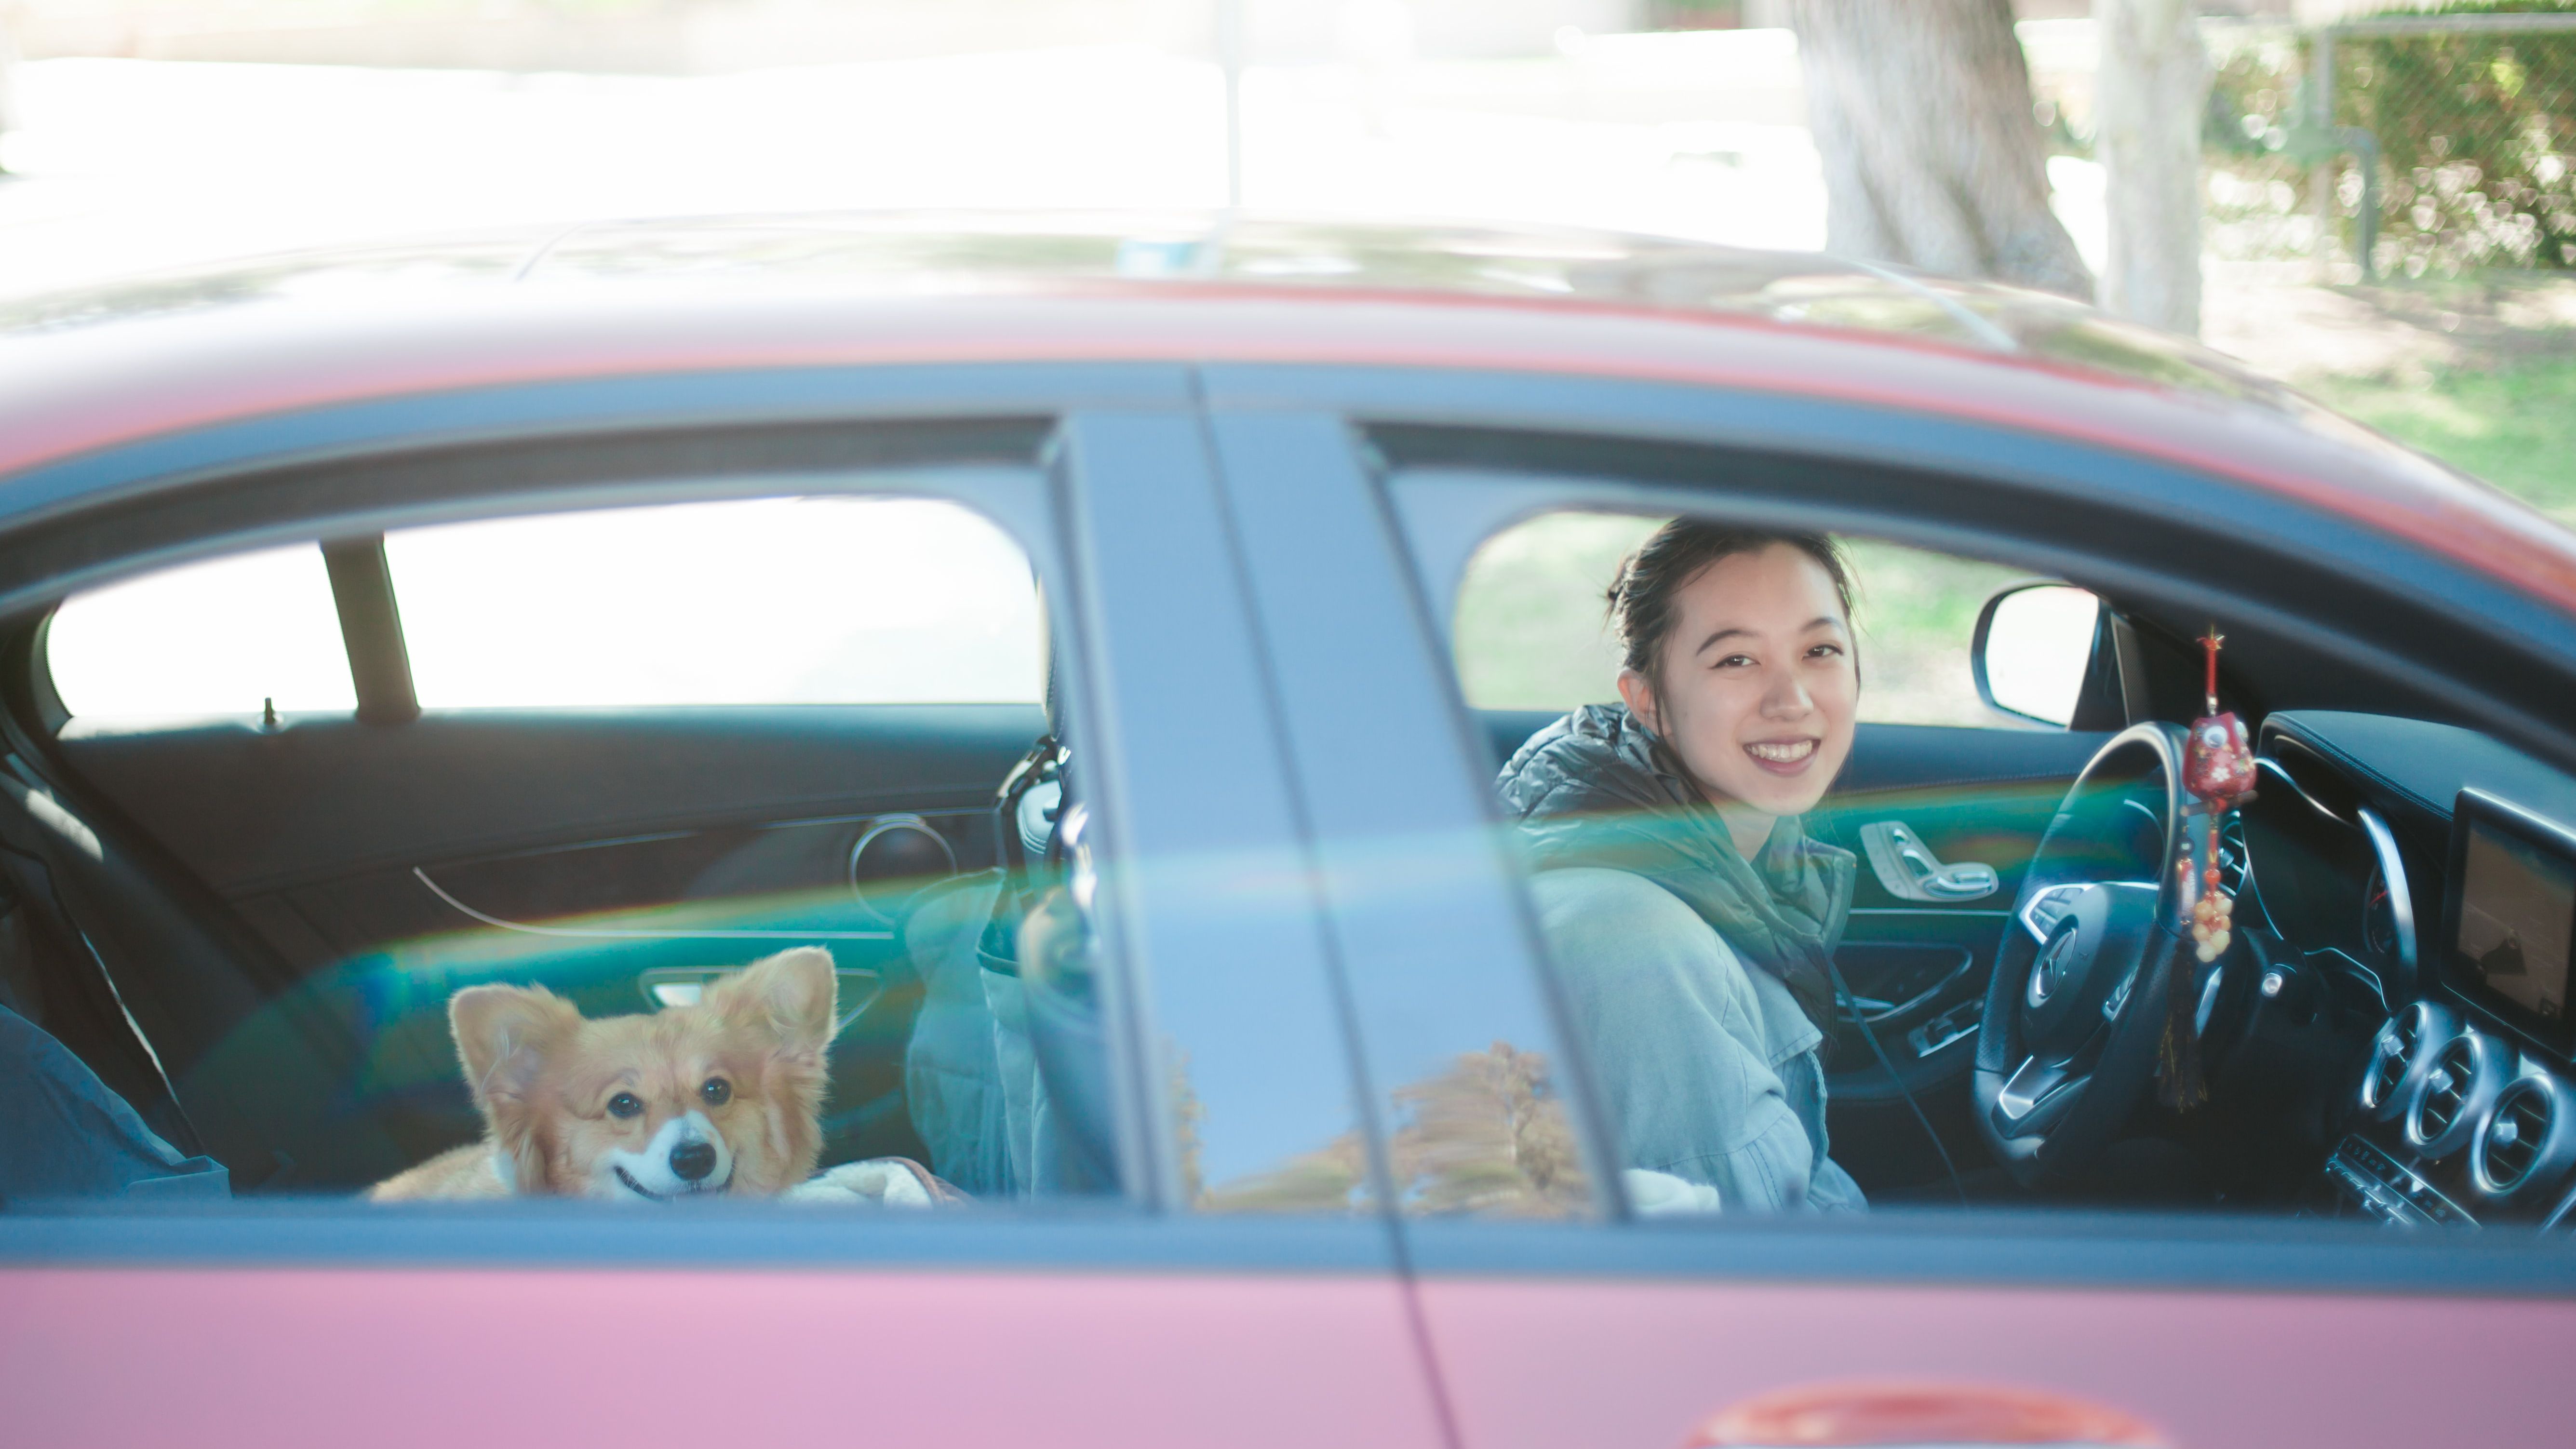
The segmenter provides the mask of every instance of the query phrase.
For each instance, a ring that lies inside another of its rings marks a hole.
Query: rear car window
[[[316,542],[161,573],[68,599],[52,619],[52,671],[72,715],[0,798],[0,1067],[71,1106],[26,1131],[25,1094],[0,1091],[0,1206],[59,1197],[313,1195],[404,1201],[555,1195],[625,1203],[715,1193],[857,1207],[1115,1197],[1121,1190],[1093,921],[1078,740],[1043,709],[1045,637],[1036,564],[1015,539],[1045,536],[1036,481],[989,495],[1014,530],[941,496],[731,499],[508,516],[396,532],[334,546],[335,573]],[[375,664],[387,582],[423,711],[366,719],[353,696],[350,649]]]
[[[1038,595],[1025,556],[997,527],[961,505],[926,499],[792,498],[717,502],[485,521],[388,533],[384,542],[417,691],[423,708],[1035,702],[1043,693]]]
[[[73,596],[62,605],[48,626],[46,651],[56,691],[73,716],[108,719],[211,715],[256,715],[268,704],[281,711],[348,711],[356,704],[323,557],[312,544],[302,544],[187,566]]]

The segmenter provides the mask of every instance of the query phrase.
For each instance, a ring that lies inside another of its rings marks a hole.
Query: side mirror
[[[1970,653],[1977,693],[1989,707],[2016,717],[2064,728],[2072,721],[2089,666],[2098,630],[2101,603],[2091,592],[2064,584],[2028,583],[2007,588],[1986,601],[1977,622]]]

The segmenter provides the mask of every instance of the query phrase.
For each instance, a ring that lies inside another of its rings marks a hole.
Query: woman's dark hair
[[[1675,626],[1673,596],[1710,564],[1731,556],[1760,552],[1777,544],[1796,548],[1814,560],[1832,580],[1846,621],[1852,614],[1853,590],[1849,568],[1838,544],[1826,535],[1763,530],[1682,518],[1666,523],[1623,562],[1607,592],[1608,618],[1621,647],[1624,665],[1660,689],[1659,666],[1662,648]]]

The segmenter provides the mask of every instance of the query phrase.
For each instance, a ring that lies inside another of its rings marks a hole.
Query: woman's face
[[[1723,557],[1684,583],[1674,594],[1674,626],[1661,649],[1660,680],[1653,684],[1634,671],[1623,671],[1618,685],[1629,708],[1663,739],[1706,792],[1769,817],[1804,813],[1818,802],[1847,759],[1853,741],[1858,683],[1849,625],[1830,575],[1814,558],[1793,545],[1775,544],[1761,551]]]

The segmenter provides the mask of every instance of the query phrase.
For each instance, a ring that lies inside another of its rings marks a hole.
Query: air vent
[[[2551,1124],[2552,1111],[2548,1097],[2537,1091],[2514,1090],[2504,1094],[2479,1141],[2483,1184],[2496,1193],[2509,1192],[2524,1180],[2535,1161]]]
[[[2576,1107],[2565,1084],[2554,1078],[2537,1074],[2523,1076],[2505,1085],[2477,1131],[2471,1159],[2473,1185],[2486,1197],[2505,1200],[2527,1198],[2554,1189],[2576,1162]]]
[[[2416,1112],[2417,1136],[2428,1141],[2442,1135],[2455,1122],[2473,1084],[2475,1067],[2468,1040],[2462,1039],[2448,1045],[2437,1059],[2424,1096]]]
[[[2514,1072],[2511,1056],[2499,1040],[2470,1031],[2446,1041],[2436,1053],[2420,1087],[2407,1125],[2410,1141],[2428,1157],[2438,1158],[2465,1146]]]
[[[2419,1040],[2415,1014],[2409,1013],[2391,1021],[2382,1029],[2375,1044],[2371,1065],[2363,1084],[2362,1103],[2365,1108],[2378,1109],[2395,1101]]]
[[[2415,1002],[2386,1022],[2378,1033],[2359,1090],[2360,1105],[2377,1120],[2392,1121],[2402,1115],[2432,1069],[2429,1048],[2449,1040],[2457,1033],[2456,1022],[2446,1010],[2430,1002]]]

